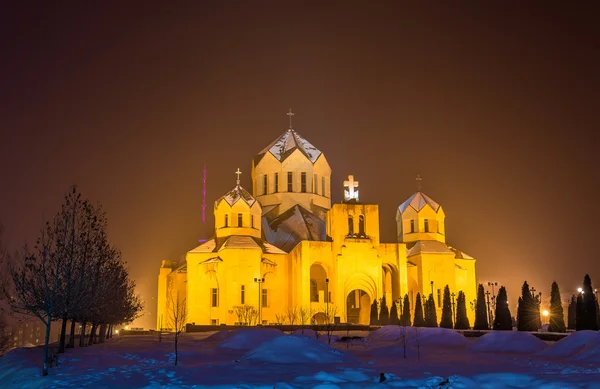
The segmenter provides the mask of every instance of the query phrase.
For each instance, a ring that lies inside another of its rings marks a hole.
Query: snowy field
[[[600,332],[580,331],[556,343],[546,343],[530,334],[515,332],[493,332],[476,339],[468,339],[453,331],[438,328],[417,330],[409,326],[406,333],[407,358],[405,359],[401,328],[388,325],[362,339],[347,343],[336,342],[330,347],[324,334],[318,340],[310,329],[303,334],[286,335],[275,329],[246,329],[213,333],[183,334],[180,344],[180,365],[173,367],[174,355],[172,338],[164,337],[160,344],[155,336],[136,336],[116,337],[103,344],[71,350],[60,356],[59,365],[51,369],[48,377],[40,377],[39,363],[42,352],[41,348],[15,349],[0,359],[0,388],[285,388],[522,388],[535,389],[600,388]],[[386,379],[383,383],[378,382],[383,371]]]

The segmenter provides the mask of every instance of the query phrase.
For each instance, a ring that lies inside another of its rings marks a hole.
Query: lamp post
[[[258,324],[262,324],[261,317],[261,284],[264,283],[264,278],[254,278],[254,282],[258,284]]]
[[[490,297],[490,292],[488,291],[485,292],[486,296],[488,311],[488,326],[492,321],[490,305],[490,300],[489,295]]]
[[[453,322],[456,323],[455,303],[455,294],[453,291],[451,294],[452,302],[452,306]]]
[[[492,296],[491,300],[492,306],[492,312],[494,312],[496,307],[496,300],[495,287],[498,286],[498,282],[494,281],[490,281],[492,282],[488,282],[488,286],[492,288]]]
[[[328,290],[329,278],[326,278],[325,283],[326,281],[326,291],[325,296],[326,306],[326,310],[328,318],[329,321],[329,314],[330,316],[329,307],[329,297]]]
[[[433,299],[434,289],[434,281],[430,281],[431,289],[431,293]]]

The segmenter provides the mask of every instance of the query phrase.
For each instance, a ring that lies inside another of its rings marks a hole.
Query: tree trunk
[[[92,325],[90,333],[88,345],[93,345],[97,325],[96,323],[92,323]]]
[[[62,318],[62,322],[60,335],[59,342],[58,353],[64,353],[65,349],[65,346],[66,334],[65,334],[67,326],[67,315],[68,314],[64,313]]]
[[[178,337],[179,337],[177,333],[175,335],[175,366],[177,366],[178,362]]]
[[[85,336],[86,326],[86,322],[82,322],[81,325],[81,329],[79,345],[80,347],[84,347],[85,345]]]
[[[99,335],[98,343],[104,343],[105,338],[106,336],[106,332],[107,326],[105,323],[101,323],[103,324],[100,324]]]
[[[76,322],[75,320],[71,320],[71,325],[69,341],[67,348],[74,348],[75,342],[75,336]]]
[[[52,317],[48,316],[48,321],[46,327],[45,339],[44,350],[44,359],[43,363],[42,376],[47,376],[48,374],[48,360],[49,348],[49,344],[51,329],[51,318]]]

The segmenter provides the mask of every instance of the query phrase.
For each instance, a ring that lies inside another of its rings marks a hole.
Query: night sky
[[[558,281],[562,292],[573,291],[587,274],[600,286],[600,256],[597,242],[600,230],[598,141],[600,70],[598,14],[581,3],[528,7],[505,4],[484,8],[452,6],[354,6],[346,2],[324,6],[314,2],[253,2],[205,2],[179,7],[103,3],[95,8],[77,1],[61,9],[23,1],[4,6],[0,18],[0,178],[0,215],[11,249],[33,241],[43,221],[55,215],[69,186],[77,183],[85,196],[102,204],[108,213],[110,237],[129,263],[149,313],[138,324],[153,328],[158,268],[162,259],[178,260],[201,239],[212,236],[212,203],[235,184],[235,169],[242,169],[242,185],[250,190],[251,158],[287,129],[289,107],[295,112],[294,128],[325,154],[332,168],[333,202],[342,201],[342,180],[350,173],[360,182],[361,202],[379,204],[383,242],[396,241],[395,208],[416,191],[415,175],[423,176],[423,191],[445,207],[448,243],[476,257],[479,282],[496,281],[507,286],[512,306],[525,279],[548,297],[551,281]],[[201,223],[202,169],[205,160],[208,171],[207,222]]]

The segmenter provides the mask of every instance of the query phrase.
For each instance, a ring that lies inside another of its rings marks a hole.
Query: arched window
[[[310,301],[313,302],[319,302],[319,297],[318,292],[317,285],[316,281],[311,279],[310,282]]]
[[[358,233],[359,237],[366,237],[365,230],[364,221],[364,217],[365,216],[361,215],[359,217],[359,231]]]
[[[348,218],[348,236],[350,237],[354,236],[354,225],[353,218],[354,217],[350,216]]]

